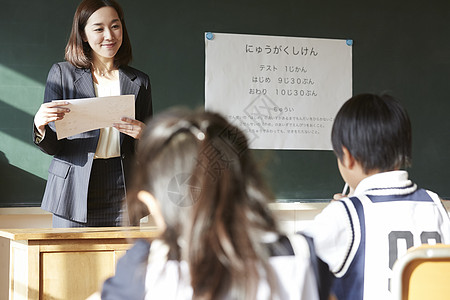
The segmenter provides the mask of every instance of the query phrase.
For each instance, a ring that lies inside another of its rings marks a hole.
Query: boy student
[[[341,175],[350,188],[350,195],[330,203],[315,219],[305,232],[314,238],[318,256],[327,263],[335,277],[333,291],[339,300],[352,299],[390,299],[390,281],[393,265],[397,258],[409,248],[424,243],[450,243],[450,222],[449,217],[439,198],[435,193],[419,188],[408,179],[408,172],[399,169],[409,165],[411,160],[411,127],[409,118],[403,107],[393,98],[385,95],[361,94],[351,98],[342,106],[335,119],[332,131],[332,142]]]

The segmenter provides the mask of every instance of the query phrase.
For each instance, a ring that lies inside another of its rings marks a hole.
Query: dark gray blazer
[[[57,140],[54,124],[52,121],[46,128],[45,137],[39,142],[36,137],[35,130],[33,130],[33,139],[36,145],[44,152],[54,157],[50,165],[47,183],[42,203],[41,208],[68,219],[80,222],[87,222],[87,194],[92,164],[99,137],[99,129],[86,132],[63,139]],[[90,98],[95,96],[94,84],[90,70],[77,68],[67,62],[61,62],[53,65],[48,74],[44,97],[44,102],[63,99]],[[146,74],[130,67],[119,68],[120,91],[122,95],[134,94],[136,98],[135,103],[135,119],[144,122],[152,116],[152,104],[150,80]],[[132,137],[120,133],[121,156],[126,184],[128,178],[129,170],[134,154],[135,141]]]

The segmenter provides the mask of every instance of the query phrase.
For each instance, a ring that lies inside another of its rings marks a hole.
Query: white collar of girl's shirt
[[[168,260],[168,256],[169,252],[170,249],[168,245],[161,240],[160,239],[156,239],[151,242],[149,257],[148,261],[150,264],[153,260],[154,261]]]

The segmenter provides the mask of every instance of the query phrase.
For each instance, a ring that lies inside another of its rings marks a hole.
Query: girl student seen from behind
[[[131,222],[138,223],[142,216],[151,213],[162,233],[158,239],[151,241],[138,240],[135,244],[119,262],[115,276],[107,280],[103,286],[102,299],[319,299],[318,282],[314,271],[315,255],[311,253],[307,239],[299,234],[289,238],[280,231],[266,203],[273,200],[258,172],[248,147],[246,138],[242,132],[217,114],[206,112],[194,112],[171,110],[156,117],[149,123],[139,143],[133,185],[128,194],[128,203]]]
[[[130,162],[133,158],[135,142],[139,139],[145,126],[143,122],[152,115],[152,101],[149,77],[144,73],[129,66],[132,56],[131,44],[127,33],[123,11],[115,0],[84,0],[79,5],[75,13],[70,37],[66,47],[65,56],[66,61],[54,64],[49,72],[45,89],[44,102],[35,115],[33,137],[35,144],[44,152],[54,157],[49,168],[48,180],[41,207],[53,213],[53,227],[118,226],[122,224],[123,211],[122,202],[124,198]],[[97,129],[58,140],[56,135],[54,121],[63,119],[70,111],[67,99],[85,98],[124,95],[135,94],[135,118],[126,117],[112,127]]]

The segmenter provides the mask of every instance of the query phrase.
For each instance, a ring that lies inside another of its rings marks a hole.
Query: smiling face
[[[88,43],[92,50],[92,60],[99,60],[103,62],[114,61],[114,57],[118,51],[122,44],[123,33],[122,28],[122,24],[115,9],[107,6],[108,7],[103,7],[94,12],[89,18],[84,29],[84,41]]]

